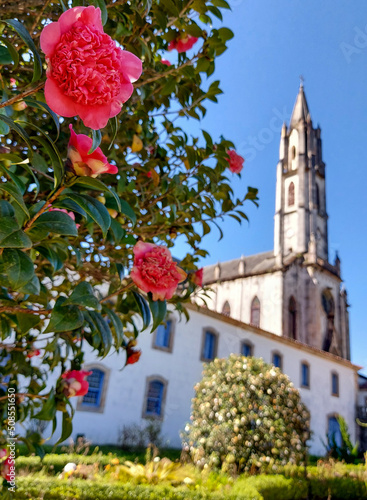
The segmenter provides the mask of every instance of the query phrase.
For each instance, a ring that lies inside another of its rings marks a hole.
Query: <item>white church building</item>
[[[139,347],[142,351],[141,361],[122,370],[126,358],[113,353],[97,363],[91,349],[86,352],[84,369],[92,370],[88,394],[76,402],[73,437],[80,433],[97,444],[117,443],[122,427],[134,424],[143,426],[151,417],[161,422],[162,434],[170,447],[181,447],[180,434],[190,417],[190,407],[195,385],[201,378],[203,364],[217,357],[226,357],[232,353],[260,357],[278,367],[289,376],[311,413],[311,431],[310,452],[319,456],[325,453],[323,442],[327,433],[337,429],[336,416],[341,415],[347,420],[353,442],[359,433],[355,420],[358,401],[358,366],[351,364],[347,294],[342,284],[339,256],[330,264],[328,252],[328,216],[326,211],[325,166],[322,156],[321,129],[313,127],[304,92],[301,84],[289,125],[282,127],[279,160],[277,168],[274,250],[213,265],[204,268],[204,282],[210,289],[206,308],[193,304],[189,306],[190,321],[180,320],[176,312],[170,313],[166,322],[150,335],[147,330],[139,335]]]

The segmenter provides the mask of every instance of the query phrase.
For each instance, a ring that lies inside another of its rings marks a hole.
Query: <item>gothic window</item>
[[[223,306],[222,310],[222,314],[228,316],[230,316],[231,310],[230,305],[228,301],[226,301]]]
[[[339,376],[336,372],[332,372],[331,375],[331,394],[334,396],[339,396]]]
[[[246,357],[253,356],[253,345],[252,343],[248,341],[244,341],[241,346],[241,354]]]
[[[257,296],[256,295],[252,301],[251,305],[250,324],[257,327],[260,327],[260,302]]]
[[[310,368],[308,363],[306,362],[302,362],[301,365],[301,387],[306,388],[310,388]]]
[[[295,186],[293,182],[292,181],[289,185],[288,190],[288,206],[293,206],[295,202]]]
[[[332,294],[329,289],[325,289],[322,294],[322,306],[326,316],[327,321],[326,322],[326,330],[324,338],[323,346],[323,350],[329,352],[332,343],[334,330],[335,303]]]
[[[277,352],[273,352],[272,355],[272,362],[274,366],[279,368],[282,369],[283,362],[283,358],[281,354]]]
[[[295,299],[292,295],[289,300],[288,312],[289,320],[289,326],[288,324],[289,332],[289,337],[293,339],[297,339],[297,312],[296,301]]]
[[[88,366],[84,368],[92,372],[87,378],[88,384],[88,391],[78,403],[76,408],[80,411],[88,411],[103,412],[106,393],[109,375],[109,370],[102,366],[96,366],[88,367]]]
[[[216,357],[217,353],[218,335],[212,331],[205,330],[203,335],[203,339],[201,357],[201,361],[212,361]]]
[[[173,329],[174,323],[172,319],[168,319],[158,327],[155,332],[153,340],[153,348],[164,350],[172,353],[173,337]]]
[[[315,196],[316,198],[315,202],[317,211],[320,212],[320,192],[318,184],[316,182],[315,192]]]
[[[166,394],[167,385],[167,381],[158,376],[148,377],[147,381],[145,398],[143,412],[143,418],[163,418],[164,403]]]
[[[336,416],[330,416],[328,419],[328,440],[329,448],[334,448],[343,446],[342,445],[342,437],[340,428],[339,423]]]

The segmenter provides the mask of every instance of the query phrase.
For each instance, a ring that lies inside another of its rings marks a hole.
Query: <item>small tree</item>
[[[191,423],[185,427],[184,445],[190,452],[195,463],[201,466],[215,466],[227,469],[231,468],[239,472],[245,471],[269,464],[301,463],[307,450],[306,443],[309,438],[309,413],[289,378],[278,369],[260,359],[250,358],[232,354],[228,359],[217,359],[205,366],[203,379],[195,386],[196,396],[192,402]]]

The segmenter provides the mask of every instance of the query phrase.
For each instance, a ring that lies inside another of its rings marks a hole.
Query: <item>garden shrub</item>
[[[236,355],[232,354],[228,359],[217,359],[205,366],[202,380],[195,387],[196,395],[192,402],[192,410],[191,423],[186,426],[183,438],[185,449],[189,451],[195,464],[202,466],[219,467],[227,471],[247,471],[256,472],[264,465],[274,464],[301,463],[306,453],[306,442],[309,437],[309,413],[289,378],[278,369],[260,359]]]

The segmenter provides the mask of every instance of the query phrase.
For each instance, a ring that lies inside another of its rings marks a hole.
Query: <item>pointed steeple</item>
[[[290,129],[292,129],[297,126],[297,125],[301,120],[305,122],[309,119],[310,121],[310,115],[305,95],[304,90],[303,84],[303,80],[301,79],[300,87],[293,110],[290,122]]]

